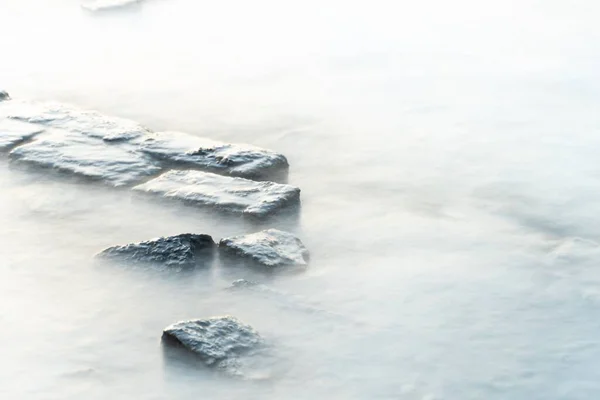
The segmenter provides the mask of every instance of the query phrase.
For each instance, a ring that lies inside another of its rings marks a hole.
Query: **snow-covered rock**
[[[259,348],[263,342],[261,336],[251,326],[244,324],[235,318],[230,316],[205,319],[182,321],[171,325],[164,329],[162,337],[163,343],[182,347],[197,355],[206,365],[213,367],[227,367],[239,357]]]
[[[307,266],[309,259],[309,252],[299,238],[290,233],[275,229],[269,229],[263,231],[251,234],[221,239],[219,243],[219,248],[227,254],[240,258],[244,260],[248,260],[263,266],[274,269],[278,268],[300,266]]]
[[[97,255],[98,258],[104,259],[121,261],[136,264],[142,263],[147,264],[153,264],[166,267],[170,269],[181,269],[192,268],[212,257],[213,250],[217,246],[209,235],[199,234],[181,234],[174,236],[157,238],[152,240],[129,244],[121,246],[114,246],[104,250]]]
[[[197,205],[213,207],[223,211],[258,217],[264,217],[277,211],[287,206],[299,203],[300,189],[294,186],[269,182],[258,182],[240,178],[228,177],[200,171],[191,171],[171,170],[143,184],[134,187],[135,191],[158,195],[166,198],[175,199]]]
[[[268,179],[287,172],[289,165],[285,156],[272,151],[249,145],[241,144],[230,144],[199,137],[185,133],[177,132],[161,132],[150,135],[142,145],[142,151],[174,166],[179,166],[238,177],[254,179]]]

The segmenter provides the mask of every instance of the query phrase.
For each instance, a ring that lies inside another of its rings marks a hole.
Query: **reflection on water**
[[[600,204],[598,154],[600,148],[598,14],[597,2],[521,1],[489,2],[428,0],[421,2],[304,2],[292,4],[272,0],[205,2],[189,0],[148,0],[135,7],[98,15],[83,11],[76,0],[11,0],[0,2],[0,86],[14,97],[63,101],[138,121],[155,130],[179,130],[219,140],[254,144],[286,154],[291,164],[288,182],[302,189],[302,210],[261,225],[194,208],[132,196],[130,192],[10,167],[5,159],[0,162],[0,336],[3,347],[1,398],[10,399],[189,399],[204,398],[479,399],[591,399],[598,395],[600,276],[597,269]],[[206,233],[217,239],[273,226],[296,233],[311,251],[311,266],[301,274],[265,276],[252,270],[213,264],[186,275],[94,263],[92,255],[109,246],[185,232]],[[246,379],[235,379],[168,359],[160,346],[161,329],[177,320],[232,314],[256,328],[272,344],[273,356]],[[271,291],[227,290],[236,279],[258,280]]]

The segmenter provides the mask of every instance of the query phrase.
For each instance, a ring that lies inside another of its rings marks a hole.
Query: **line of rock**
[[[217,249],[226,260],[234,262],[239,261],[251,266],[274,270],[307,266],[309,259],[309,252],[300,239],[291,233],[275,229],[269,229],[254,233],[221,239],[217,245],[211,236],[204,234],[183,234],[123,245],[112,246],[98,253],[96,257],[100,259],[117,261],[132,264],[147,264],[175,270],[181,270],[194,268],[211,262]]]
[[[132,187],[136,191],[205,207],[211,207],[224,212],[259,217],[266,217],[286,207],[298,205],[300,200],[300,189],[280,182],[286,180],[289,167],[286,157],[276,152],[245,144],[229,144],[179,132],[154,132],[133,121],[103,115],[94,111],[81,110],[61,104],[11,100],[7,92],[0,92],[0,152],[7,152],[11,161],[60,172],[104,183],[116,187]]]
[[[177,271],[194,268],[210,263],[213,259],[215,251],[219,249],[223,256],[244,262],[253,267],[259,266],[270,271],[306,266],[309,260],[309,253],[302,241],[291,233],[273,229],[269,229],[260,232],[221,239],[217,245],[210,235],[183,234],[158,238],[142,242],[110,247],[97,254],[100,259],[136,264],[146,264]],[[261,336],[251,327],[230,316],[176,322],[163,330],[162,340],[165,345],[179,347],[194,354],[209,367],[216,367],[232,373],[237,370],[238,358],[259,350],[263,343]],[[241,286],[236,280],[234,287]]]
[[[0,152],[8,153],[10,161],[98,181],[116,187],[130,187],[134,191],[213,208],[221,211],[257,217],[266,217],[284,208],[299,204],[300,188],[274,181],[286,181],[289,165],[284,155],[250,145],[224,143],[179,132],[153,132],[138,123],[60,104],[12,100],[6,91],[0,91]],[[210,235],[184,234],[108,248],[97,254],[97,258],[136,264],[151,264],[173,270],[189,269],[211,262],[217,249],[225,260],[276,270],[307,266],[310,254],[300,240],[291,233],[273,229],[255,233],[221,239],[217,245]],[[226,368],[240,356],[260,346],[263,340],[256,331],[232,317],[216,317],[202,320],[181,321],[164,329],[163,342],[185,348],[200,357],[206,365]]]

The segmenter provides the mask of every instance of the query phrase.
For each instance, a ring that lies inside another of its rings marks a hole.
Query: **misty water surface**
[[[297,220],[279,220],[273,225],[297,233],[311,251],[311,267],[302,274],[266,277],[215,266],[185,275],[94,264],[91,256],[106,246],[185,232],[207,233],[216,238],[253,231],[258,227],[189,208],[132,198],[128,192],[22,171],[0,159],[0,335],[0,398],[5,399],[524,399],[597,399],[600,395],[600,132],[600,4],[592,0],[452,1],[248,1],[148,0],[130,7],[95,14],[83,10],[77,0],[3,0],[0,4],[0,87],[20,99],[56,100],[139,121],[153,129],[180,130],[220,140],[253,144],[285,153],[291,164],[289,182],[302,188],[302,210]],[[234,379],[168,359],[159,345],[162,328],[178,320],[232,314],[254,327],[273,344],[274,356],[244,379]],[[225,289],[238,278],[261,279],[273,293],[232,292]]]

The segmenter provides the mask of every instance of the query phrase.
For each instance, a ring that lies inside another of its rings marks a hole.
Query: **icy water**
[[[304,273],[267,277],[217,266],[186,275],[94,264],[92,255],[106,246],[184,232],[207,233],[216,238],[258,230],[256,226],[190,208],[134,198],[128,192],[21,171],[0,160],[0,399],[527,399],[597,399],[600,395],[600,130],[600,4],[596,1],[509,1],[441,0],[378,2],[239,0],[152,0],[95,14],[81,8],[77,0],[3,0],[0,4],[0,86],[17,98],[61,101],[138,121],[155,130],[176,129],[225,141],[250,143],[286,153],[291,165],[289,182],[302,188],[302,211],[297,219],[273,221],[272,226],[296,232],[312,252],[311,267]],[[231,314],[256,328],[273,346],[273,356],[241,379],[224,376],[166,356],[159,342],[162,329],[177,320]],[[232,292],[225,289],[238,278],[258,279],[273,290]]]

